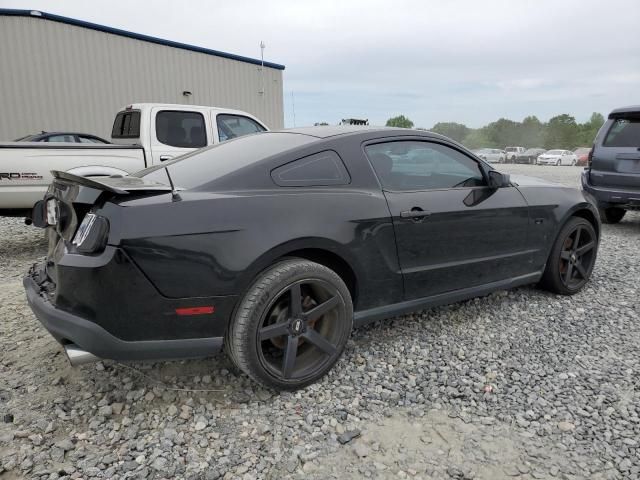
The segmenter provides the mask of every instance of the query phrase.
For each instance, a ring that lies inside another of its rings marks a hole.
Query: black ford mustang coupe
[[[43,325],[64,347],[73,363],[98,357],[121,360],[161,359],[207,356],[224,347],[235,364],[255,380],[278,389],[299,389],[323,376],[339,358],[354,325],[486,294],[495,290],[536,283],[558,294],[575,294],[587,283],[595,262],[600,230],[598,211],[582,191],[525,177],[512,178],[493,169],[457,143],[428,132],[399,129],[348,127],[319,127],[256,134],[209,147],[127,177],[82,178],[58,171],[45,199],[34,208],[34,223],[48,229],[49,251],[45,262],[33,266],[24,282],[30,306]]]

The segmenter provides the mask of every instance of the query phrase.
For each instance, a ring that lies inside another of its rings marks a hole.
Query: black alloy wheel
[[[593,225],[584,218],[572,217],[562,229],[555,242],[542,279],[541,285],[551,291],[566,295],[572,295],[581,290],[590,278],[596,259],[598,244],[598,239]]]
[[[353,313],[350,294],[344,283],[336,273],[321,265],[304,260],[289,260],[276,265],[260,276],[244,297],[227,335],[228,350],[235,364],[251,377],[270,387],[278,389],[296,389],[312,383],[329,371],[341,354],[351,331]]]

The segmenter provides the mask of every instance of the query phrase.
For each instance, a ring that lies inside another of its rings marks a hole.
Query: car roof
[[[610,112],[610,115],[618,113],[639,112],[640,112],[640,105],[633,105],[624,107],[617,108],[615,109]]]
[[[86,136],[98,138],[101,138],[93,134],[84,133],[80,132],[42,132],[42,133],[31,135],[32,136],[44,136],[65,135],[73,135]]]
[[[276,132],[285,133],[301,134],[323,139],[343,135],[349,135],[375,133],[379,133],[391,135],[400,135],[423,136],[431,138],[443,139],[448,140],[447,137],[431,132],[424,130],[408,129],[391,127],[369,126],[343,125],[337,126],[323,126],[301,127],[292,128],[280,130]]]
[[[171,103],[159,103],[141,102],[139,103],[132,103],[120,109],[118,113],[130,110],[137,110],[148,109],[156,107],[169,109],[174,108],[198,110],[211,110],[219,112],[238,114],[244,116],[249,116],[253,117],[255,116],[245,111],[229,108],[212,106],[202,105],[181,104]]]

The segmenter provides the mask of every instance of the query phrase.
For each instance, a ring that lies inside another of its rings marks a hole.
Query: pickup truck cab
[[[526,149],[524,147],[516,146],[508,146],[504,149],[505,153],[507,162],[510,162],[515,163],[516,157],[520,154],[524,153]]]
[[[0,216],[29,216],[33,205],[42,198],[53,178],[50,172],[56,170],[84,177],[96,176],[127,175],[203,147],[241,136],[268,130],[267,126],[255,117],[243,111],[205,106],[170,104],[140,103],[127,106],[116,114],[110,140],[113,144],[88,144],[57,142],[0,142]]]
[[[609,114],[608,119],[601,128],[596,136],[593,147],[588,157],[588,165],[582,173],[582,188],[596,199],[602,221],[606,223],[617,223],[623,218],[627,210],[634,209],[640,209],[640,105],[615,109]]]

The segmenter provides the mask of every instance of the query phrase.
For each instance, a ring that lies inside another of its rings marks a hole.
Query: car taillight
[[[104,217],[89,212],[85,217],[75,233],[72,243],[80,253],[98,253],[103,250],[106,245],[108,235],[109,225],[108,220]]]
[[[588,154],[587,161],[588,159],[588,167],[591,168],[593,160],[593,156],[595,144],[590,150]]]
[[[51,226],[57,225],[59,218],[59,212],[58,203],[55,198],[51,198],[46,201],[46,214],[47,224]]]

